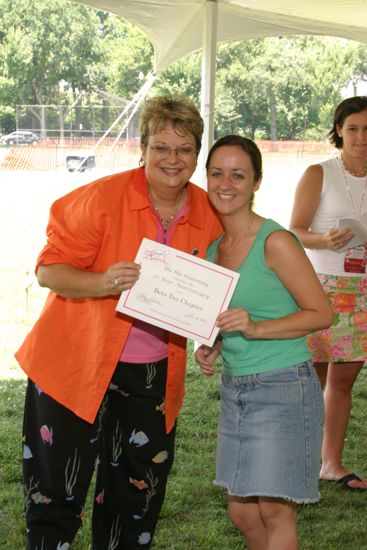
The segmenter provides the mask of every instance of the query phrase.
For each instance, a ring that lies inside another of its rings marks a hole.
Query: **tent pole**
[[[203,48],[201,80],[201,112],[204,122],[204,132],[201,153],[199,159],[199,172],[201,180],[200,185],[206,189],[206,181],[205,164],[208,152],[214,140],[214,104],[215,82],[217,38],[217,29],[218,7],[217,0],[207,0],[204,7]]]

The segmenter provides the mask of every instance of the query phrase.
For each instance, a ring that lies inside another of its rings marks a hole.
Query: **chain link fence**
[[[139,109],[130,118],[128,102],[121,101],[117,104],[111,104],[107,101],[99,105],[77,103],[72,105],[16,105],[16,124],[17,130],[26,130],[34,132],[42,139],[54,138],[58,139],[89,138],[97,140],[107,134],[111,138],[120,137],[127,140],[139,138],[138,122],[139,116]],[[119,124],[112,125],[120,117]],[[125,110],[125,115],[121,117],[121,115]]]

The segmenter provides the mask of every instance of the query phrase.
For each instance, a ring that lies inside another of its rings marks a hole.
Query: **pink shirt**
[[[168,332],[162,328],[149,324],[135,318],[119,360],[122,362],[133,363],[145,363],[156,362],[167,357],[168,353]],[[173,229],[179,219],[185,215],[187,211],[186,203],[176,215],[168,229],[164,231],[162,223],[157,214],[157,230],[156,241],[165,244],[170,245]]]

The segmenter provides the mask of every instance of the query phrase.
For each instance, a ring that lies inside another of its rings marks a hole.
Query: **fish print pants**
[[[167,435],[165,429],[164,402],[167,366],[167,359],[155,363],[141,364],[118,363],[109,388],[93,425],[83,420],[48,396],[29,379],[25,404],[23,435],[23,479],[24,483],[27,550],[68,550],[82,522],[86,497],[95,467],[97,471],[92,520],[92,550],[128,550],[145,549],[150,547],[165,494],[167,480],[173,461],[175,437],[175,428]]]

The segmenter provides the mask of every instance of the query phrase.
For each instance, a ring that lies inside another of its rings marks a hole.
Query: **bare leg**
[[[326,385],[327,376],[328,372],[328,363],[314,363],[314,366],[318,376],[320,383],[322,389],[324,389]]]
[[[259,502],[260,514],[265,526],[267,538],[266,550],[298,550],[297,515],[297,507],[295,503],[290,502],[280,499],[259,497]]]
[[[228,496],[228,514],[231,520],[239,530],[243,536],[247,544],[248,550],[266,550],[266,534],[265,527],[260,515],[258,497],[248,498],[244,498],[233,496]]]
[[[354,383],[363,365],[363,362],[353,362],[351,363],[330,363],[328,370],[327,381],[326,387],[324,392],[325,410],[325,420],[324,435],[322,451],[322,465],[320,476],[323,479],[336,480],[351,472],[342,465],[342,456],[345,438],[348,426],[352,399],[352,391]],[[367,489],[367,479],[361,482],[355,480],[348,483],[351,487]]]

